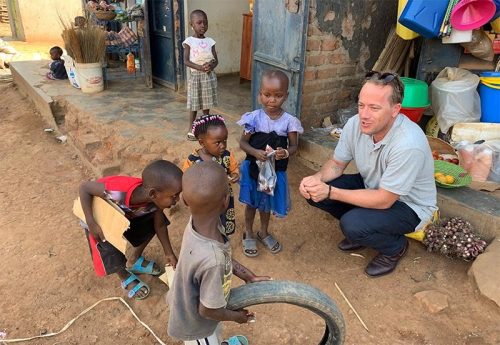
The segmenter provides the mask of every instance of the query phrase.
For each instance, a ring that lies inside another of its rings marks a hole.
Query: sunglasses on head
[[[388,72],[384,73],[382,73],[375,71],[369,71],[365,76],[366,79],[377,79],[382,81],[386,83],[389,83],[395,79],[396,79],[397,75],[398,74]]]

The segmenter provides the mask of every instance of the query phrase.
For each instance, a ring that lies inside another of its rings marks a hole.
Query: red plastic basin
[[[416,123],[418,123],[421,119],[425,110],[426,110],[426,107],[421,107],[423,108],[401,108],[400,113],[404,114],[405,115],[411,120]]]

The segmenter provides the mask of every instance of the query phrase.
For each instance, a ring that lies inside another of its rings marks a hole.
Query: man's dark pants
[[[411,208],[401,201],[396,201],[389,209],[368,209],[337,201],[327,200],[316,202],[308,200],[309,204],[325,211],[329,213],[339,220],[341,229],[345,237],[350,241],[354,243],[373,248],[382,254],[390,256],[398,254],[403,248],[406,242],[404,234],[413,232],[416,226],[421,222],[417,215]],[[363,180],[360,174],[346,174],[328,183],[330,185],[342,189],[348,189],[352,190],[365,188]]]

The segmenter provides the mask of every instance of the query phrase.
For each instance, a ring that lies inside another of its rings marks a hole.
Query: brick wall
[[[343,108],[356,101],[360,86],[366,71],[371,69],[383,48],[389,30],[396,22],[396,16],[397,2],[380,0],[311,0],[310,7],[309,21],[307,33],[306,54],[302,100],[301,120],[306,127],[318,126],[324,117],[334,115],[337,110]]]

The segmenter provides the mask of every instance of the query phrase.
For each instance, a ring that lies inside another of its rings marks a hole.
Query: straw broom
[[[61,20],[63,27],[62,37],[65,45],[65,48],[70,56],[78,63],[99,63],[104,59],[106,46],[105,40],[106,38],[106,32],[98,26],[89,21],[84,27],[75,27],[73,23],[68,23]]]

